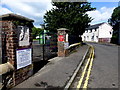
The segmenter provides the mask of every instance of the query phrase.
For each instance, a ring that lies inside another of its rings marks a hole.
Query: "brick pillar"
[[[66,54],[65,50],[69,47],[68,36],[68,32],[69,30],[65,28],[59,28],[61,29],[57,29],[58,33],[58,55],[59,57],[63,57],[67,55]]]
[[[27,18],[19,15],[13,14],[7,14],[0,16],[0,23],[2,23],[2,26],[0,28],[2,28],[2,57],[3,55],[2,59],[2,63],[6,63],[8,61],[15,61],[15,66],[14,64],[15,70],[13,73],[13,75],[7,75],[11,77],[11,81],[8,86],[8,87],[12,87],[20,83],[26,79],[30,76],[31,76],[33,71],[32,58],[32,35],[31,35],[33,24],[32,25],[33,20]]]

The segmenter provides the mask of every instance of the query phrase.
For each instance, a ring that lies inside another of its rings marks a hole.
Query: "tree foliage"
[[[90,11],[91,11],[95,9],[96,8],[92,8],[90,3],[84,2],[53,2],[52,5],[56,7],[54,8],[49,11],[46,11],[48,12],[44,15],[45,29],[49,30],[53,32],[56,32],[58,28],[65,28],[69,29],[71,34],[76,35],[82,35],[84,32],[86,27],[88,27],[90,22],[92,21],[92,18],[87,16],[89,15],[85,12]]]
[[[44,29],[40,28],[33,27],[32,30],[32,35],[34,40],[36,37],[37,36],[39,36],[40,32],[44,31],[42,30]]]
[[[114,29],[113,34],[111,41],[113,43],[118,44],[119,35],[119,31],[120,19],[120,6],[118,7],[116,7],[113,12],[111,18],[110,17],[109,22],[113,27],[113,31]]]

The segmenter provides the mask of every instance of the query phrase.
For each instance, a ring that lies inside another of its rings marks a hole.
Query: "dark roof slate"
[[[86,28],[86,30],[95,29],[99,27],[101,25],[105,23],[104,21],[103,23],[101,23],[89,26],[90,27]]]

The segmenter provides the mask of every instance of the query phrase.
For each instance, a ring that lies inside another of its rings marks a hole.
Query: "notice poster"
[[[58,37],[58,41],[63,42],[64,40],[64,36],[63,35],[59,35]]]
[[[29,44],[29,28],[25,26],[18,26],[18,34],[19,42],[19,46],[28,46]]]
[[[30,48],[26,49],[21,49],[20,51],[20,49],[16,51],[17,57],[17,69],[19,69],[27,66],[31,64],[32,62],[32,49]]]

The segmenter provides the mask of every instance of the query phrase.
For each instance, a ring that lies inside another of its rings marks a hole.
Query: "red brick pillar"
[[[11,78],[12,78],[10,83],[9,83],[8,87],[14,86],[20,83],[26,79],[30,76],[31,76],[33,71],[32,58],[32,35],[31,35],[33,24],[32,25],[33,20],[27,18],[19,15],[13,14],[6,14],[1,16],[0,17],[0,23],[2,23],[2,27],[1,26],[0,28],[2,28],[2,49],[3,49],[2,52],[3,55],[2,62],[5,63],[8,61],[14,61],[15,63],[14,68],[15,66],[15,70],[13,74]],[[11,76],[12,75],[9,75],[7,76]]]
[[[65,50],[69,47],[68,36],[68,32],[69,30],[65,28],[56,29],[58,30],[58,56],[62,57],[66,56]]]

